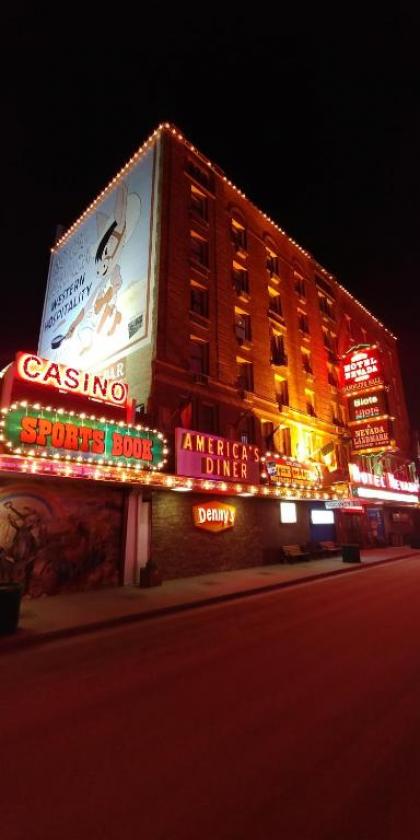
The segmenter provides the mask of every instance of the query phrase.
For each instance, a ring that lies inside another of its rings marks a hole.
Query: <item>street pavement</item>
[[[5,652],[1,658],[1,766],[0,807],[2,840],[100,840],[215,840],[261,840],[276,837],[297,840],[417,840],[420,836],[420,679],[419,656],[420,620],[420,556],[368,568],[362,572],[339,575],[135,624]]]
[[[32,644],[115,625],[161,616],[167,613],[202,606],[213,602],[243,597],[255,592],[291,586],[313,578],[365,570],[367,566],[393,561],[401,557],[408,559],[420,552],[405,546],[361,550],[361,564],[343,563],[341,555],[304,563],[284,564],[254,567],[235,571],[227,571],[163,582],[162,586],[149,589],[130,586],[67,594],[30,600],[24,599],[22,603],[18,632],[12,636],[0,637],[0,652],[13,647]]]

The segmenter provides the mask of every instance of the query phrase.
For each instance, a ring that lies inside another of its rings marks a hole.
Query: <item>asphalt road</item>
[[[193,612],[4,655],[0,658],[1,733],[0,752],[0,835],[3,840],[97,840],[164,840],[221,840],[283,838],[290,840],[417,840],[420,836],[420,557]]]

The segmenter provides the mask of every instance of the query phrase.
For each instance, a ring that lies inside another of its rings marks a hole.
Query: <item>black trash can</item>
[[[356,544],[347,544],[342,546],[342,558],[343,562],[352,563],[357,563],[361,562],[360,553],[360,546]]]
[[[150,561],[146,566],[140,569],[140,582],[139,584],[141,588],[150,588],[156,586],[160,586],[162,582],[162,578],[160,573],[156,565],[153,561]]]
[[[17,583],[9,583],[5,584],[0,584],[0,635],[12,634],[17,630],[19,618],[20,605],[22,594],[22,586]]]

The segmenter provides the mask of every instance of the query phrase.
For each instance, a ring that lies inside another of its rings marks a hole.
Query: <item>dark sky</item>
[[[160,121],[171,120],[253,200],[328,268],[398,336],[412,424],[420,429],[419,277],[420,265],[419,221],[420,139],[418,16],[403,4],[392,13],[369,14],[365,7],[339,7],[336,14],[305,11],[300,4],[295,15],[280,9],[275,19],[265,6],[251,14],[240,6],[185,6],[168,14],[162,6],[133,18],[130,5],[113,4],[108,14],[101,4],[63,6],[59,21],[56,6],[22,8],[2,18],[3,176],[3,260],[0,356],[3,364],[19,349],[36,349],[51,244],[58,224],[70,225]]]

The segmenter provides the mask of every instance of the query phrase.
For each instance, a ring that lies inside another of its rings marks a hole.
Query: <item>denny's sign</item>
[[[7,446],[17,454],[22,453],[36,456],[69,458],[96,463],[155,469],[162,468],[164,461],[164,439],[161,433],[102,419],[90,418],[85,415],[65,412],[61,409],[37,408],[33,406],[21,404],[10,408],[5,416],[4,422],[4,436]]]
[[[175,434],[176,456],[176,474],[192,477],[226,481],[239,480],[243,483],[258,484],[260,480],[259,465],[259,449],[255,446],[195,431],[177,428]]]
[[[235,523],[236,511],[235,506],[216,501],[213,501],[195,505],[192,507],[194,525],[199,528],[205,530],[215,533],[223,531],[233,527]]]

